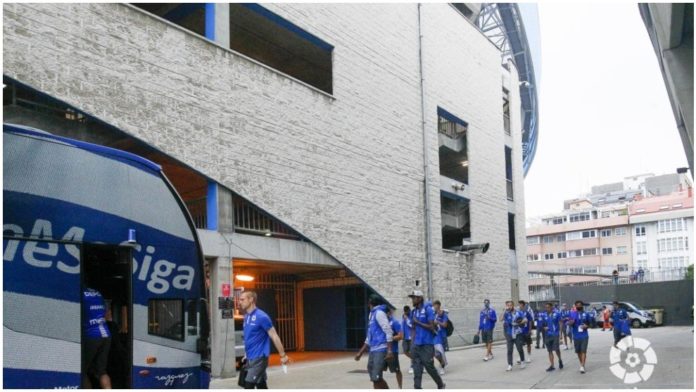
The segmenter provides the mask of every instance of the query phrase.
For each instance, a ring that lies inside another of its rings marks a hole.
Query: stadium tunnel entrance
[[[254,290],[258,295],[258,306],[270,315],[287,350],[292,351],[335,351],[359,349],[364,342],[367,310],[366,303],[371,291],[346,269],[342,268],[276,262],[236,259],[232,261],[234,274],[234,294],[235,302],[244,290]],[[242,318],[241,312],[236,307],[235,318]]]

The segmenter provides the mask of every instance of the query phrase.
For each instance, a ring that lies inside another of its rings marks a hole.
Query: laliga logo
[[[618,348],[612,347],[610,353],[611,372],[618,378],[623,380],[624,384],[632,384],[648,380],[651,376],[657,363],[657,357],[648,340],[644,339],[627,336],[620,341],[617,345]]]

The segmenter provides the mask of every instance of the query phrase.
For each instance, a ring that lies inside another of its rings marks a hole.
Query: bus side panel
[[[140,375],[134,379],[133,388],[156,388],[191,389],[208,388],[201,385],[201,366],[181,368],[156,368],[150,367],[134,366],[134,373]],[[146,374],[146,376],[141,375]]]
[[[37,370],[19,369],[15,369],[3,368],[3,388],[12,389],[77,389],[80,385],[80,374]]]
[[[60,330],[60,333],[50,333],[56,338],[63,336],[74,336],[73,341],[80,345],[80,304],[79,300],[80,275],[79,248],[76,244],[39,241],[26,241],[10,238],[16,236],[36,236],[45,238],[117,244],[127,238],[128,229],[136,229],[137,243],[133,245],[133,332],[136,345],[143,341],[177,349],[181,357],[187,359],[176,366],[165,366],[161,363],[149,368],[156,373],[165,368],[169,375],[178,368],[196,369],[194,378],[186,386],[193,382],[199,382],[200,356],[195,352],[197,336],[190,336],[186,328],[184,341],[152,336],[148,333],[147,305],[149,300],[162,298],[187,300],[201,298],[200,286],[201,272],[197,265],[198,260],[195,243],[129,220],[93,209],[58,200],[5,190],[4,245],[4,325],[15,324],[26,319],[22,328],[32,329],[40,325],[49,330]],[[24,311],[23,301],[13,301],[10,296],[50,299],[55,306],[41,306],[42,312]],[[69,320],[57,320],[33,323],[36,318],[63,315],[67,317],[70,312]],[[73,359],[76,374],[80,372],[79,348]],[[145,356],[133,357],[133,366],[144,365]],[[134,369],[132,373],[133,387],[143,378]],[[16,351],[10,357],[23,357],[24,353]],[[181,382],[172,381],[170,388]],[[26,317],[17,318],[17,314],[25,314]],[[69,312],[55,310],[70,308]],[[5,367],[8,368],[7,349]],[[186,314],[181,322],[189,320]],[[49,370],[40,366],[38,370]]]
[[[133,248],[133,301],[147,307],[148,299],[156,297],[171,298],[200,298],[200,274],[195,243],[169,234],[143,224],[97,210],[67,202],[18,192],[3,191],[5,212],[3,227],[5,236],[28,236],[50,239],[118,245],[127,244],[128,229],[135,229],[138,243],[131,244]],[[28,247],[17,247],[18,240],[9,239],[10,246],[4,252],[5,290],[21,292],[26,294],[52,297],[79,302],[80,278],[79,245],[65,243],[45,245],[32,244]]]
[[[75,388],[80,386],[81,359],[80,298],[79,274],[63,274],[57,280],[45,268],[60,261],[68,262],[71,256],[63,244],[43,241],[29,241],[4,238],[3,243],[3,380],[5,388],[44,388],[48,387]]]

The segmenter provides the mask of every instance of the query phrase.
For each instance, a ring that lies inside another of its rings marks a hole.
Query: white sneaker
[[[413,368],[409,368],[408,373],[409,374],[413,374]]]
[[[526,363],[524,362],[523,362],[520,364],[520,368],[523,369],[527,368],[526,367]]]
[[[485,361],[488,361],[489,359],[489,358],[487,355],[483,357],[484,362]]]
[[[441,368],[439,372],[440,375],[444,375],[445,373],[445,369],[443,368]]]
[[[525,361],[527,363],[531,363],[531,358],[528,357]]]
[[[580,369],[580,373],[584,374],[585,373],[585,369],[584,366],[581,366]]]
[[[512,371],[512,365],[508,365],[506,371]]]
[[[488,357],[488,360],[492,360],[494,357],[491,353]]]

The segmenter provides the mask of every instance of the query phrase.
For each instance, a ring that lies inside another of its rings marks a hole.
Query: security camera
[[[475,254],[479,253],[484,254],[488,251],[489,247],[489,243],[482,243],[480,244],[474,244],[462,245],[459,249],[460,252],[464,252],[470,254]]]

